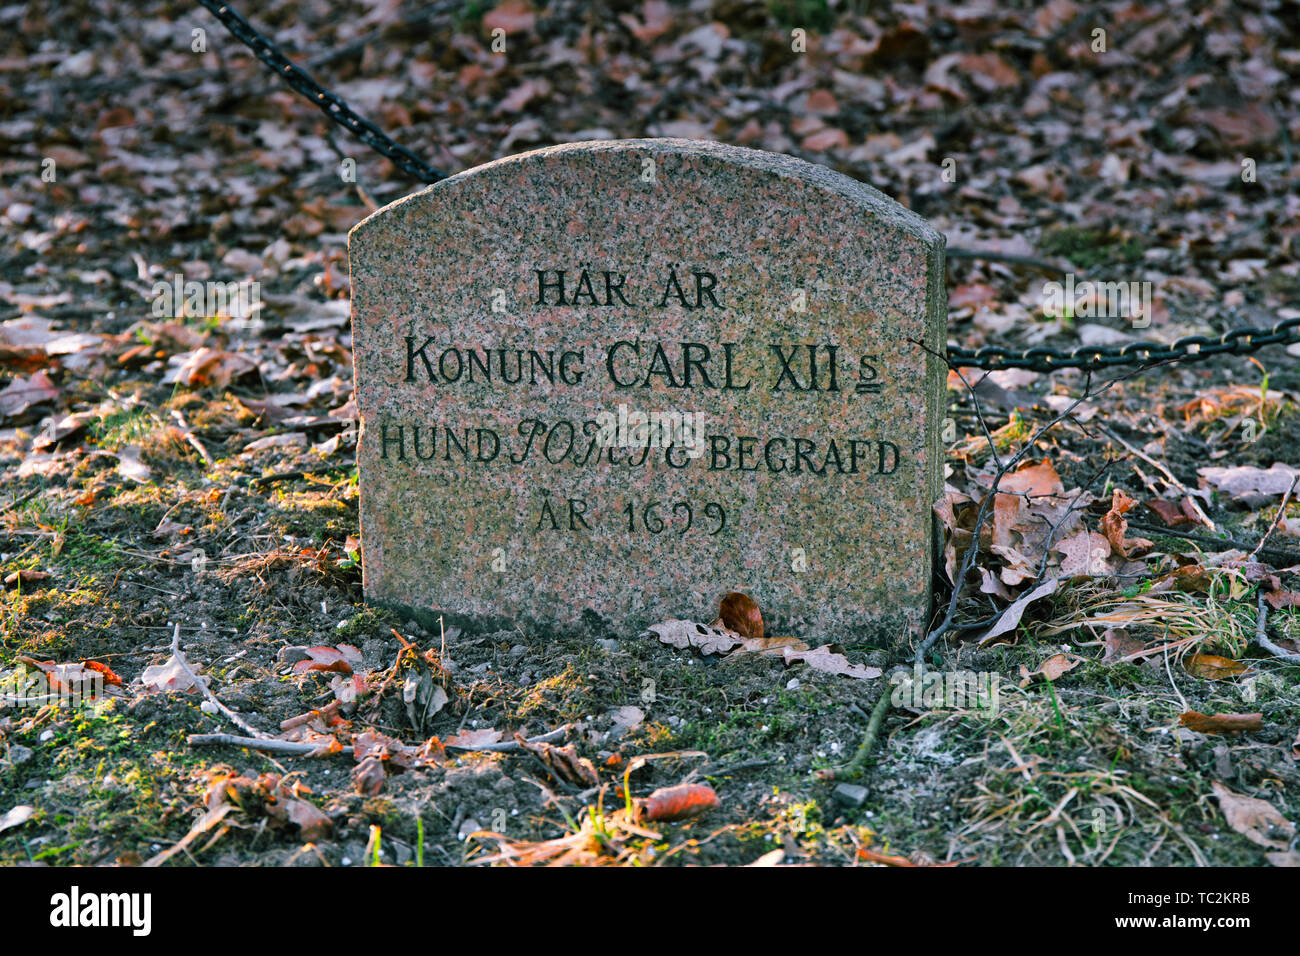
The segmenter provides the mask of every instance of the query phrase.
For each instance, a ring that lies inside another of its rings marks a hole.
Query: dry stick
[[[208,701],[242,730],[258,739],[270,739],[268,735],[249,724],[231,709],[222,703],[208,687],[190,668],[180,647],[180,636],[181,630],[180,623],[176,622],[174,626],[174,632],[171,644],[171,650],[174,658],[185,673],[200,690]]]
[[[1001,460],[997,450],[996,445],[986,421],[980,404],[977,399],[975,403],[975,413],[988,445],[996,468],[1001,466]],[[975,397],[974,387],[968,382],[960,368],[950,365],[966,389]]]
[[[1060,529],[1078,507],[1078,502],[1093,484],[1115,464],[1122,459],[1113,459],[1108,457],[1101,467],[1085,484],[1072,499],[1064,514],[1050,528],[1044,547],[1044,553],[1037,572],[1036,579],[1041,581],[1056,537]]]
[[[1189,490],[1170,471],[1166,466],[1128,443],[1111,429],[1103,424],[1100,428],[1109,436],[1132,454],[1159,470],[1168,482],[1184,494],[1199,518],[1213,532],[1218,530],[1212,520],[1206,515]]]
[[[1157,536],[1172,537],[1189,540],[1200,545],[1221,548],[1228,546],[1240,550],[1250,547],[1250,543],[1230,537],[1216,538],[1135,521],[1130,521],[1128,527],[1133,530],[1144,532]],[[1273,546],[1263,547],[1261,542],[1260,552],[1272,554],[1289,561],[1300,563],[1300,552],[1291,551]]]
[[[998,493],[1001,480],[1038,442],[1051,429],[1064,420],[1072,417],[1075,409],[1087,400],[1108,390],[1116,384],[1158,366],[1171,363],[1159,362],[1141,366],[1102,385],[1094,390],[1091,370],[1087,370],[1084,391],[1063,411],[1033,434],[1019,451],[997,470],[989,493],[981,504],[972,533],[972,542],[964,556],[943,621],[918,646],[914,656],[914,666],[922,666],[925,654],[939,638],[955,628],[953,623],[959,601],[965,587],[966,579],[980,550],[979,537]],[[908,340],[931,354],[941,359],[951,368],[952,364],[946,356],[915,340]],[[979,400],[972,389],[971,396],[978,408]]]
[[[1258,604],[1256,632],[1256,642],[1264,649],[1275,656],[1290,663],[1300,664],[1300,654],[1291,653],[1277,645],[1268,638],[1266,631],[1267,608],[1262,588],[1257,591],[1258,599]]]
[[[228,745],[291,755],[309,755],[322,749],[320,744],[297,742],[257,737],[246,737],[230,734],[190,734],[186,741],[191,745]],[[515,740],[475,746],[445,745],[445,749],[461,751],[511,752],[520,748]],[[526,743],[551,743],[563,738],[568,729],[567,724],[556,730],[528,739]],[[352,746],[345,746],[338,750],[329,752],[347,755],[354,753]]]
[[[227,745],[245,747],[261,751],[294,755],[307,755],[322,749],[322,744],[287,741],[260,737],[246,737],[232,734],[215,733],[211,734],[192,734],[187,737],[187,743],[191,745]],[[352,754],[352,747],[344,747],[333,753]]]
[[[826,780],[844,780],[856,778],[860,774],[873,747],[891,698],[891,691],[883,690],[873,709],[863,738],[854,756],[850,762],[838,768],[833,768],[819,773],[820,778]]]
[[[914,656],[914,666],[922,666],[926,652],[933,646],[938,639],[953,629],[953,623],[959,602],[965,586],[966,579],[980,551],[979,537],[983,526],[989,516],[998,493],[1001,480],[1037,443],[1051,428],[1072,414],[1075,409],[1087,399],[1109,388],[1121,379],[1111,380],[1094,393],[1092,389],[1092,373],[1088,371],[1084,391],[1081,396],[1048,423],[1037,430],[1017,453],[998,468],[989,492],[981,503],[972,532],[972,541],[963,558],[962,564],[953,585],[953,591],[943,621],[918,646]],[[972,400],[978,403],[978,399],[972,390]]]
[[[1264,535],[1249,556],[1251,560],[1256,556],[1263,547],[1268,538],[1277,526],[1284,515],[1289,501],[1298,481],[1300,481],[1300,474],[1297,474],[1293,479],[1291,484],[1283,498],[1282,502],[1277,514]]]

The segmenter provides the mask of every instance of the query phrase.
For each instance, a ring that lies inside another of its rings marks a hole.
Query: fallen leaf
[[[1266,801],[1237,794],[1217,781],[1212,781],[1212,788],[1229,826],[1255,844],[1270,850],[1287,850],[1295,832],[1295,826]]]
[[[16,418],[35,405],[56,401],[60,392],[43,370],[36,372],[26,379],[17,376],[7,387],[0,391],[0,418]]]
[[[196,690],[196,684],[186,671],[183,662],[174,654],[164,664],[147,666],[141,676],[141,680],[146,690],[154,692],[180,693]]]
[[[1059,542],[1053,548],[1062,555],[1058,573],[1066,577],[1101,575],[1112,573],[1115,569],[1111,561],[1111,546],[1107,538],[1099,533],[1082,529]]]
[[[676,786],[658,789],[644,800],[644,808],[646,819],[656,821],[672,821],[692,818],[700,815],[720,805],[720,800],[713,788],[705,784],[681,784]]]
[[[1007,608],[986,634],[978,640],[978,645],[984,646],[1003,634],[1012,631],[1017,627],[1026,608],[1031,603],[1055,592],[1060,579],[1053,578],[1023,595]]]
[[[299,661],[293,666],[293,674],[299,674],[317,671],[338,673],[346,675],[358,670],[362,664],[361,652],[353,645],[341,644],[333,647],[321,646],[303,648],[307,658]]]
[[[1187,515],[1179,504],[1161,499],[1151,499],[1146,502],[1146,506],[1160,517],[1167,527],[1175,528],[1183,525],[1196,523],[1196,519]]]
[[[483,27],[489,32],[499,28],[507,33],[528,33],[533,30],[536,18],[532,6],[525,0],[505,0],[482,16]]]
[[[609,732],[610,739],[616,739],[639,727],[645,719],[645,712],[640,708],[633,705],[627,705],[612,711],[613,726]]]
[[[736,634],[722,628],[704,625],[699,623],[685,620],[671,620],[650,627],[647,632],[657,637],[661,642],[680,649],[694,648],[704,655],[730,651],[743,642]]]
[[[1101,663],[1108,663],[1117,662],[1122,659],[1139,656],[1145,648],[1145,641],[1129,637],[1126,630],[1109,628],[1104,631],[1103,636],[1105,650]]]
[[[1198,469],[1198,473],[1210,487],[1228,496],[1233,500],[1252,508],[1262,507],[1283,496],[1300,474],[1300,470],[1281,463],[1275,463],[1267,470],[1252,466],[1218,467],[1206,467]]]
[[[1027,514],[1035,499],[1049,498],[1064,494],[1064,485],[1049,459],[1045,459],[1040,462],[1024,464],[1014,472],[1003,476],[998,484],[999,492],[994,502],[993,527],[993,541],[995,545],[1011,546],[1015,544],[1013,532]]]
[[[362,759],[352,768],[351,777],[358,793],[369,796],[377,795],[381,791],[386,775],[383,762],[379,757],[371,755]]]
[[[520,734],[515,734],[515,740],[522,749],[534,755],[559,779],[584,788],[599,786],[599,777],[591,760],[578,756],[575,745],[557,746],[543,742],[530,743]]]
[[[808,650],[800,651],[787,648],[783,655],[786,665],[797,662],[803,662],[812,669],[823,673],[846,676],[858,679],[872,679],[882,676],[881,668],[851,664],[843,654],[833,652],[827,645]]]
[[[1115,553],[1126,558],[1150,550],[1153,546],[1153,542],[1142,538],[1125,539],[1124,535],[1127,529],[1127,521],[1123,516],[1138,503],[1119,488],[1113,490],[1111,508],[1101,520],[1100,527]]]
[[[1289,607],[1300,607],[1300,592],[1275,590],[1269,592],[1264,595],[1265,599],[1274,610],[1279,610]]]
[[[52,577],[49,573],[28,569],[13,571],[4,578],[4,585],[11,588],[18,587],[24,592],[38,590],[48,582]]]
[[[760,609],[753,599],[741,592],[730,592],[720,599],[719,618],[723,627],[743,637],[762,639],[764,635],[764,625]]]
[[[1215,655],[1205,654],[1196,654],[1188,657],[1184,662],[1184,668],[1190,675],[1209,680],[1222,680],[1236,677],[1247,670],[1248,665],[1241,662]]]
[[[126,479],[144,484],[151,480],[151,469],[141,459],[141,447],[133,445],[127,445],[119,449],[116,454],[118,461],[118,472]]]
[[[1067,672],[1077,667],[1082,662],[1081,658],[1068,656],[1064,654],[1055,654],[1043,662],[1037,670],[1031,672],[1022,665],[1020,669],[1022,680],[1020,686],[1024,687],[1031,683],[1033,677],[1040,676],[1049,681],[1054,681]]]
[[[1262,713],[1242,714],[1223,713],[1211,715],[1202,714],[1196,711],[1188,711],[1180,715],[1179,721],[1181,725],[1196,732],[1222,734],[1262,730]]]

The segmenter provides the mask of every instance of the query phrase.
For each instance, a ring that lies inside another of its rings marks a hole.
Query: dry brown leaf
[[[55,401],[61,394],[44,370],[36,372],[27,379],[16,377],[7,387],[0,391],[0,418],[17,418],[33,406]]]
[[[1024,464],[1014,472],[1003,476],[999,483],[999,492],[994,503],[993,526],[993,541],[994,545],[1011,546],[1015,544],[1012,533],[1022,521],[1035,499],[1064,494],[1064,485],[1049,459],[1045,459],[1040,462]]]
[[[1153,547],[1153,542],[1142,538],[1126,539],[1127,521],[1123,516],[1138,503],[1119,488],[1113,489],[1111,508],[1100,522],[1101,530],[1106,537],[1114,553],[1127,558],[1135,554],[1149,550]]]
[[[1263,507],[1284,495],[1300,473],[1300,469],[1276,462],[1268,470],[1252,466],[1218,467],[1205,467],[1197,470],[1207,484],[1236,501],[1253,508]]]
[[[377,756],[371,755],[362,759],[352,768],[351,775],[355,787],[358,793],[369,796],[377,795],[381,791],[386,775],[383,761]]]
[[[537,757],[557,778],[583,788],[599,786],[599,778],[593,763],[589,759],[581,757],[577,754],[575,745],[557,746],[543,742],[531,743],[520,734],[516,734],[514,738],[521,748]]]
[[[1060,573],[1067,577],[1110,574],[1115,570],[1111,557],[1111,547],[1107,538],[1098,533],[1082,529],[1054,545],[1054,550],[1062,554]]]
[[[1264,595],[1265,599],[1274,610],[1280,610],[1289,607],[1300,607],[1300,592],[1275,590],[1269,592]]]
[[[1252,842],[1267,849],[1284,851],[1289,849],[1290,841],[1295,835],[1295,826],[1266,801],[1235,793],[1217,781],[1212,781],[1212,788],[1229,826]]]
[[[1049,681],[1054,681],[1067,672],[1077,667],[1082,662],[1082,658],[1068,656],[1064,654],[1055,654],[1043,662],[1037,670],[1031,672],[1022,665],[1020,669],[1022,680],[1020,686],[1024,687],[1031,683],[1034,677],[1040,676]]]
[[[672,821],[692,818],[700,815],[720,805],[720,800],[713,788],[705,784],[681,784],[676,786],[658,789],[646,798],[643,805],[646,819],[654,821]]]
[[[293,674],[302,674],[310,672],[335,672],[346,675],[352,673],[362,666],[362,654],[354,645],[342,644],[333,647],[321,646],[289,649],[299,651],[306,656],[293,665]]]
[[[746,594],[739,592],[731,592],[720,598],[719,615],[721,626],[743,637],[762,639],[764,635],[764,624],[759,606]]]
[[[1167,527],[1175,528],[1184,525],[1197,523],[1197,519],[1187,514],[1182,506],[1171,501],[1160,499],[1151,499],[1146,502],[1146,506],[1160,517]]]
[[[1188,711],[1179,716],[1180,725],[1197,732],[1222,734],[1262,730],[1262,713],[1240,714],[1223,713],[1208,715],[1195,711]]]
[[[1219,680],[1230,679],[1239,675],[1246,671],[1248,666],[1244,663],[1216,655],[1206,654],[1194,654],[1185,659],[1184,668],[1187,673],[1200,678],[1210,680]]]
[[[308,843],[315,843],[329,838],[333,832],[333,822],[319,809],[305,800],[293,798],[284,801],[287,820],[300,828],[299,838]]]
[[[984,646],[1006,633],[1014,631],[1029,604],[1055,592],[1060,579],[1053,578],[1021,596],[1006,609],[998,620],[978,642],[980,646]]]
[[[501,29],[508,33],[528,33],[533,30],[536,20],[535,13],[528,0],[504,0],[481,18],[483,26],[488,32],[497,29]]]
[[[1122,659],[1139,656],[1145,648],[1145,641],[1129,637],[1126,630],[1107,628],[1103,634],[1105,650],[1101,663],[1108,663],[1117,662]]]

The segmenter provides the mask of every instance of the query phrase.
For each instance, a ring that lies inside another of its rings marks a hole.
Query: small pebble
[[[835,787],[832,796],[835,801],[850,807],[861,807],[865,802],[868,795],[867,789],[863,786],[845,783],[841,783]]]

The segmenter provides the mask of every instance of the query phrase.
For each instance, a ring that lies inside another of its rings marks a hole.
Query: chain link
[[[257,30],[234,9],[216,0],[197,0],[207,9],[241,42],[293,89],[309,99],[329,118],[349,131],[361,142],[387,158],[410,176],[425,183],[434,183],[446,178],[449,174],[425,163],[411,151],[395,142],[378,127],[353,111],[342,98],[318,84],[309,73],[295,64],[268,38]]]
[[[1068,368],[1091,370],[1122,365],[1148,365],[1174,361],[1195,362],[1220,354],[1249,354],[1269,345],[1300,341],[1300,317],[1279,322],[1270,328],[1244,327],[1233,329],[1216,338],[1208,336],[1187,336],[1168,345],[1148,340],[1130,343],[1120,347],[1081,347],[1070,350],[1036,347],[1019,351],[993,346],[972,350],[951,347],[946,352],[951,365],[989,370],[1020,369],[1048,372]],[[308,98],[332,121],[344,127],[361,142],[381,154],[413,178],[426,183],[434,183],[447,178],[449,174],[427,164],[409,150],[392,140],[376,125],[355,113],[339,96],[318,84],[309,73],[293,63],[276,45],[228,5],[214,0],[198,0],[241,42],[296,91]]]
[[[951,365],[989,370],[1020,369],[1048,372],[1066,368],[1090,370],[1122,365],[1151,365],[1174,361],[1196,362],[1221,354],[1250,354],[1270,345],[1300,342],[1300,317],[1277,322],[1272,328],[1242,327],[1230,330],[1217,337],[1198,335],[1181,338],[1170,344],[1148,341],[1140,341],[1110,348],[1087,346],[1066,350],[1038,347],[1020,351],[993,346],[972,350],[950,347],[947,352]]]

